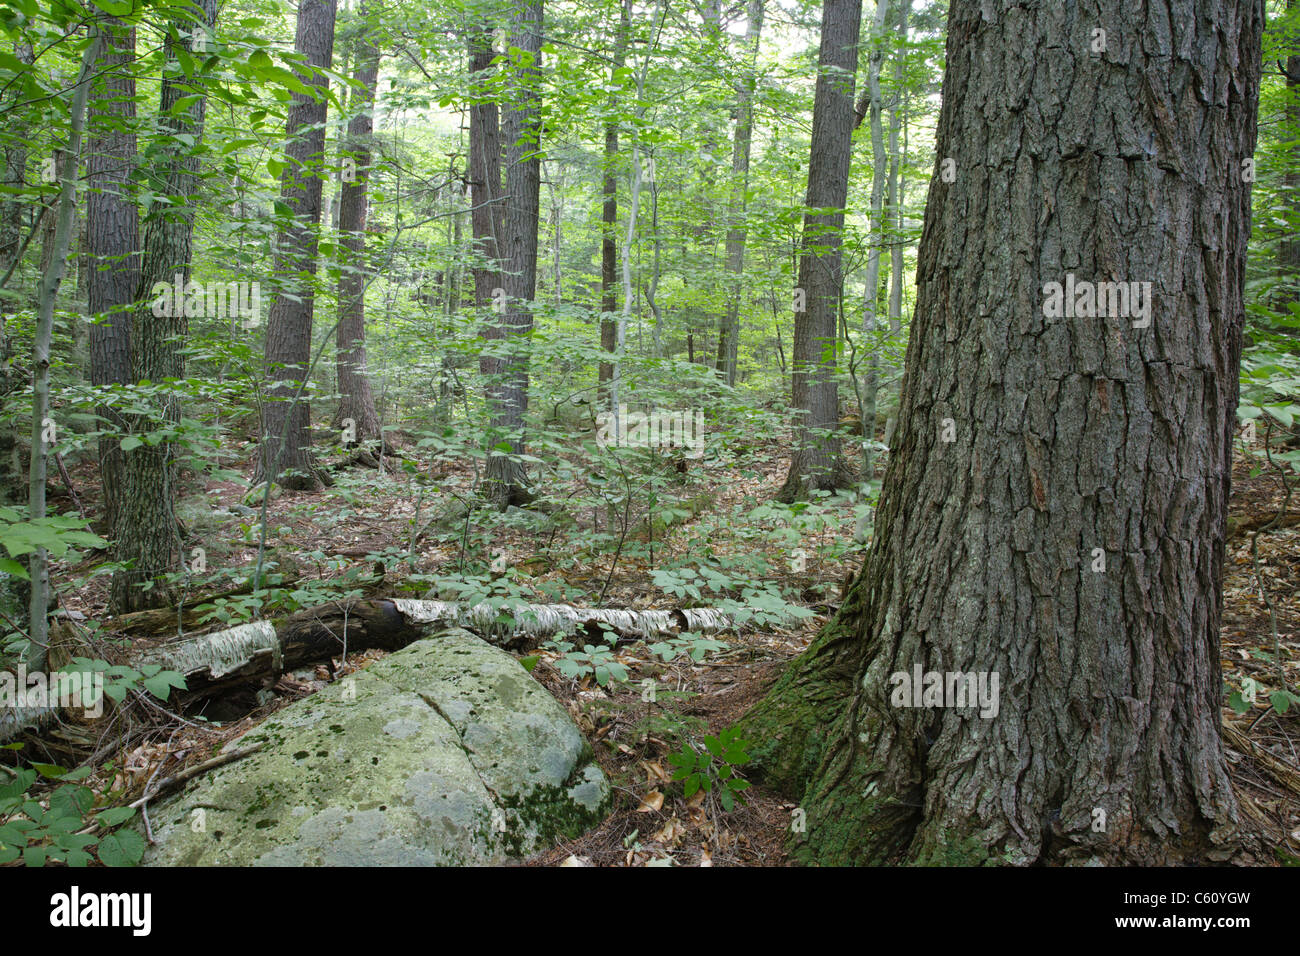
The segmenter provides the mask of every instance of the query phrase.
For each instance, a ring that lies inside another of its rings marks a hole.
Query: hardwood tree
[[[543,4],[539,1],[515,4],[511,29],[512,85],[508,104],[503,111],[502,131],[506,146],[506,185],[502,231],[498,236],[504,308],[489,321],[487,330],[490,343],[485,351],[495,363],[486,386],[490,415],[491,449],[486,463],[485,496],[499,508],[532,501],[521,456],[525,451],[524,418],[528,402],[528,340],[534,323],[531,306],[536,290],[540,189],[540,101]]]
[[[497,102],[491,88],[495,81],[494,58],[491,26],[486,22],[477,22],[469,29],[468,44],[471,88],[468,172],[471,205],[470,211],[473,257],[474,302],[477,309],[489,317],[482,323],[481,335],[490,345],[480,352],[480,373],[486,378],[490,401],[493,384],[502,378],[504,362],[491,344],[503,331],[502,323],[491,311],[504,293],[501,270],[500,249],[505,230],[503,192],[501,176],[501,134]]]
[[[139,221],[130,180],[137,158],[135,123],[135,29],[108,16],[99,22],[104,46],[92,90],[88,117],[86,227],[88,308],[94,322],[89,331],[91,385],[106,386],[131,382],[131,310],[139,285]],[[123,459],[120,433],[101,436],[98,448],[105,530],[110,534],[123,490]],[[119,433],[125,430],[125,421],[106,404],[96,409],[101,422]]]
[[[206,110],[206,78],[200,70],[191,78],[180,69],[180,54],[188,56],[208,50],[217,12],[217,0],[201,0],[169,25],[163,51],[173,68],[165,74],[160,95],[158,118],[160,142],[151,171],[159,201],[146,214],[138,288],[131,298],[136,304],[129,322],[132,361],[131,382],[156,384],[185,377],[184,346],[189,327],[185,309],[155,309],[159,284],[174,285],[177,277],[188,287],[201,166],[193,146],[201,141]],[[175,509],[176,448],[164,432],[180,420],[181,407],[174,393],[162,392],[154,416],[130,415],[123,420],[131,447],[123,451],[122,498],[113,510],[114,557],[124,566],[114,572],[110,587],[110,609],[117,614],[158,606],[170,601],[171,589],[159,583],[172,568],[181,543]]]
[[[745,72],[736,87],[736,117],[733,145],[731,193],[729,199],[726,245],[726,268],[728,275],[727,303],[720,329],[716,368],[729,386],[735,384],[740,332],[740,309],[743,286],[744,257],[747,234],[746,213],[751,148],[753,137],[753,101],[757,78],[757,64],[764,14],[764,0],[750,0],[747,11],[748,19],[744,47],[747,58]]]
[[[1064,15],[1058,5],[1010,6],[955,0],[950,5],[944,93],[919,260],[918,293],[898,422],[869,557],[836,616],[743,723],[769,780],[801,798],[807,821],[797,853],[823,863],[1081,862],[1163,864],[1221,859],[1231,851],[1238,812],[1220,742],[1220,620],[1225,528],[1244,315],[1243,292],[1251,192],[1242,170],[1255,145],[1263,12],[1258,0],[1216,0],[1150,5],[1140,30],[1122,0],[1100,0],[1089,17]],[[992,717],[899,694],[917,671],[1000,674]],[[1099,282],[1139,284],[1106,287],[1102,310],[1093,299]],[[1068,313],[1058,307],[1067,285],[1075,292]],[[1053,69],[1040,69],[1043,50],[1052,50]]]
[[[379,52],[370,34],[365,3],[359,9],[354,47],[356,92],[354,115],[348,123],[339,208],[340,245],[343,251],[342,269],[338,282],[339,319],[337,330],[337,374],[340,399],[336,420],[338,426],[351,419],[357,442],[383,442],[383,436],[366,367],[364,294],[367,282],[365,259],[365,233],[368,211],[368,188],[373,130],[373,111],[380,59]]]
[[[613,354],[617,348],[618,275],[616,230],[618,203],[617,161],[619,153],[619,122],[617,93],[612,91],[607,104],[608,115],[604,125],[604,150],[602,180],[601,257],[601,303],[600,332],[601,348]],[[614,36],[611,69],[611,86],[618,88],[622,83],[631,26],[630,19],[631,0],[621,0],[619,7],[619,22]],[[613,361],[599,363],[598,382],[604,386],[613,379],[615,368]],[[603,408],[610,405],[609,388],[601,388]]]
[[[286,164],[281,177],[281,200],[289,217],[278,230],[273,269],[279,286],[269,309],[265,349],[266,372],[271,387],[262,411],[261,452],[255,481],[278,481],[286,488],[317,490],[329,480],[316,466],[311,450],[310,405],[305,386],[309,368],[324,172],[328,79],[324,71],[331,67],[336,15],[336,0],[301,0],[297,14],[295,49],[309,68],[298,77],[312,92],[295,92],[286,119]]]
[[[55,226],[37,291],[38,310],[31,354],[33,396],[28,501],[29,520],[35,524],[46,517],[46,478],[52,443],[57,437],[49,428],[53,421],[49,418],[51,347],[56,297],[65,273],[76,208],[77,174],[82,155],[82,142],[94,65],[104,45],[103,35],[92,25],[70,98],[67,147],[59,153],[56,170],[60,186],[56,207]],[[46,548],[38,545],[29,555],[29,604],[27,664],[34,670],[45,669],[49,645],[49,560]]]
[[[792,404],[797,413],[795,446],[786,480],[777,497],[779,501],[793,502],[811,490],[827,490],[847,485],[849,478],[835,430],[839,417],[835,351],[843,296],[842,238],[855,117],[854,84],[858,54],[861,0],[827,0],[823,3],[818,75],[816,86],[807,189],[795,301],[795,336],[792,367]]]

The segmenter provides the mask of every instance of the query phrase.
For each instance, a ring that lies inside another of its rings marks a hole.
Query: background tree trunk
[[[872,153],[872,180],[864,305],[863,328],[870,351],[863,383],[861,418],[863,426],[863,480],[870,481],[874,476],[874,452],[871,444],[874,440],[880,359],[875,340],[879,300],[880,257],[884,234],[882,218],[886,169],[886,157],[881,118],[883,106],[880,84],[883,50],[882,45],[888,13],[888,0],[877,0],[874,20],[872,25],[867,87],[857,110],[859,123],[864,116],[869,118],[869,131]]]
[[[207,98],[201,97],[177,113],[176,104],[207,83],[202,76],[185,76],[177,70],[162,83],[159,110],[160,132],[165,138],[152,180],[168,202],[156,204],[145,223],[144,246],[134,315],[127,324],[131,334],[132,382],[161,382],[185,377],[184,348],[188,327],[186,315],[153,315],[154,289],[158,283],[175,284],[177,274],[189,283],[193,228],[199,180],[199,161],[185,141],[201,143]],[[175,509],[175,462],[172,443],[146,441],[123,453],[122,498],[114,513],[115,559],[129,565],[114,572],[110,587],[110,609],[115,615],[169,603],[171,590],[158,580],[174,567],[173,561],[181,546]],[[123,423],[135,439],[180,420],[180,406],[174,397],[164,398],[152,419],[133,415]],[[204,21],[176,20],[170,32],[182,38],[199,31],[210,31],[215,23],[217,0],[199,0],[197,11]],[[177,64],[177,41],[169,35],[165,45],[168,62]],[[193,38],[180,40],[187,52],[193,49]],[[147,589],[141,586],[152,580],[156,585]]]
[[[601,288],[601,346],[606,352],[615,353],[617,346],[618,275],[616,234],[618,179],[616,165],[619,149],[618,94],[611,94],[607,107],[609,113],[604,126],[604,163],[602,185]],[[625,68],[627,43],[630,31],[630,0],[624,0],[620,5],[620,17],[612,52],[611,85],[621,85],[620,72]],[[601,362],[597,379],[602,386],[611,381],[614,375],[614,362]],[[606,408],[610,406],[609,390],[602,387],[600,407]]]
[[[801,497],[810,489],[824,490],[842,486],[847,481],[838,437],[832,433],[839,421],[835,352],[842,298],[842,237],[855,115],[854,90],[862,0],[824,0],[818,76],[815,94],[808,184],[797,288],[804,291],[806,309],[795,314],[792,379],[792,405],[799,416],[796,426],[796,445],[788,476],[777,498],[788,503]]]
[[[476,254],[474,268],[475,304],[484,316],[480,330],[486,346],[480,352],[480,372],[485,380],[485,396],[490,408],[496,406],[494,392],[505,373],[505,362],[495,342],[504,336],[504,323],[500,314],[495,311],[499,297],[505,294],[502,275],[501,248],[505,232],[503,190],[501,178],[501,135],[497,102],[487,88],[492,76],[494,52],[490,25],[483,23],[474,29],[469,40],[469,67],[474,95],[470,111],[470,142],[469,175],[471,186],[471,225]]]
[[[510,452],[491,452],[486,462],[486,497],[499,507],[531,501],[524,464],[515,457],[525,452],[524,421],[528,399],[528,340],[533,324],[531,305],[536,289],[540,188],[540,98],[543,7],[541,0],[516,5],[510,45],[519,51],[519,61],[513,70],[512,104],[503,112],[507,162],[501,254],[505,303],[500,330],[502,363],[496,380],[488,383],[492,442],[509,444]]]
[[[955,159],[956,181],[932,178],[918,265],[919,282],[898,426],[869,557],[842,610],[745,724],[749,736],[766,742],[759,763],[803,797],[808,828],[799,853],[824,863],[1087,862],[1153,864],[1220,859],[1229,852],[1237,810],[1220,747],[1220,592],[1241,340],[1249,194],[1240,163],[1254,151],[1263,17],[1257,0],[1199,0],[1191,10],[1160,3],[1147,8],[1148,30],[1133,32],[1122,0],[1101,0],[1096,21],[1063,17],[1056,6],[995,8],[978,0],[952,0],[937,157]],[[999,713],[984,720],[968,709],[894,706],[895,675],[915,671],[999,673]],[[1051,318],[1044,309],[1045,283],[1066,281],[1067,272],[1081,281],[1150,281],[1151,317]],[[1053,50],[1053,70],[1035,69],[1042,50]],[[1093,28],[1106,29],[1106,49],[1095,53]]]
[[[265,347],[266,372],[271,386],[262,413],[262,443],[256,480],[276,480],[288,488],[316,490],[325,482],[311,455],[310,404],[303,384],[309,369],[318,242],[323,190],[327,77],[317,73],[299,76],[306,85],[319,88],[321,99],[294,92],[286,123],[286,166],[281,179],[281,198],[294,220],[277,231],[274,274],[281,285],[270,307]],[[298,8],[295,50],[310,66],[327,69],[331,66],[337,0],[302,0]]]
[[[135,125],[135,29],[107,16],[100,21],[104,45],[91,95],[88,120],[86,225],[88,310],[97,321],[90,326],[90,379],[95,387],[132,382],[131,330],[132,316],[130,306],[138,292],[140,263],[137,205],[128,180],[137,161]],[[100,437],[98,451],[102,483],[103,527],[111,535],[123,490],[123,458],[120,435]],[[96,409],[103,423],[122,433],[126,427],[122,417],[106,405]]]
[[[357,442],[383,442],[383,437],[366,367],[364,295],[367,275],[365,245],[374,103],[379,69],[379,52],[370,36],[366,4],[360,6],[355,52],[356,66],[354,78],[359,85],[354,114],[348,125],[346,172],[342,181],[339,208],[340,245],[344,251],[343,269],[338,282],[339,320],[337,331],[337,372],[340,401],[336,421],[353,420]]]
[[[46,517],[46,480],[50,446],[48,435],[50,352],[55,301],[65,271],[76,205],[77,177],[90,85],[96,60],[103,47],[103,38],[96,32],[83,57],[70,101],[68,146],[56,167],[60,185],[54,236],[47,248],[48,262],[38,288],[38,315],[32,350],[33,401],[28,503],[29,520],[35,522]],[[29,556],[30,589],[27,664],[33,670],[43,670],[47,661],[49,640],[48,611],[50,593],[48,555],[45,548],[37,547]]]
[[[732,189],[729,206],[729,224],[726,240],[727,270],[729,277],[728,300],[719,335],[717,368],[729,386],[735,383],[740,328],[739,315],[743,284],[744,251],[747,234],[745,221],[751,147],[753,135],[753,98],[757,76],[757,66],[764,12],[764,0],[750,0],[747,13],[748,19],[744,49],[748,57],[747,71],[737,88],[737,116],[734,135],[732,169]]]
[[[905,160],[905,147],[900,151],[899,132],[905,123],[908,100],[906,94],[906,71],[905,66],[908,31],[907,25],[910,0],[899,0],[898,41],[894,63],[894,102],[891,112],[889,143],[890,156],[888,194],[891,271],[889,295],[889,322],[891,331],[896,335],[902,331],[902,287],[904,275],[904,236],[903,193],[905,186],[899,179],[905,178],[901,168]]]

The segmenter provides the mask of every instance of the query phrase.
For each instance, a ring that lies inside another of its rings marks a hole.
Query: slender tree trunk
[[[265,348],[266,372],[271,386],[262,416],[262,443],[256,480],[276,480],[288,488],[318,490],[326,480],[315,464],[311,451],[310,408],[305,386],[310,360],[315,281],[321,213],[327,104],[323,97],[329,81],[323,74],[301,75],[303,83],[318,89],[321,99],[295,92],[286,122],[286,166],[281,179],[281,199],[293,220],[278,231],[273,272],[281,286],[270,307]],[[300,0],[294,49],[312,67],[328,69],[331,65],[337,0]]]
[[[753,125],[753,98],[757,74],[757,64],[764,13],[764,0],[750,0],[747,13],[748,19],[745,43],[748,59],[747,71],[737,88],[737,115],[733,147],[732,172],[732,190],[729,206],[729,226],[726,240],[727,270],[729,277],[728,300],[719,335],[717,368],[728,385],[735,384],[740,325],[739,315],[742,292],[745,243],[747,235],[745,222]]]
[[[49,248],[49,260],[38,288],[38,314],[32,349],[33,403],[28,503],[30,520],[36,522],[46,517],[45,488],[50,445],[56,436],[50,429],[56,425],[49,417],[49,370],[55,301],[65,271],[76,205],[77,175],[91,79],[97,57],[103,48],[103,38],[96,32],[84,54],[70,103],[68,146],[57,169],[61,185],[54,236]],[[30,590],[28,667],[35,671],[44,669],[48,655],[48,608],[50,593],[47,549],[38,546],[29,557]]]
[[[1283,178],[1286,202],[1290,212],[1290,226],[1279,247],[1278,260],[1283,275],[1290,285],[1284,292],[1284,303],[1300,303],[1300,51],[1293,46],[1291,55],[1286,59],[1285,102],[1284,112],[1285,122],[1283,137],[1287,144],[1282,154],[1289,158]],[[1297,0],[1287,0],[1287,15],[1295,29],[1300,30],[1300,16],[1296,15]],[[1293,39],[1293,43],[1300,44],[1300,39]]]
[[[480,369],[490,401],[494,383],[500,381],[504,370],[504,362],[498,353],[495,343],[503,333],[502,323],[496,314],[488,312],[504,294],[498,238],[504,235],[504,208],[501,175],[501,140],[497,102],[487,88],[492,79],[494,51],[490,26],[484,23],[474,26],[469,37],[469,68],[474,92],[470,110],[469,178],[471,185],[471,227],[475,251],[473,272],[476,308],[488,315],[483,321],[481,334],[487,345],[480,351]]]
[[[886,156],[882,126],[882,100],[880,81],[883,53],[882,41],[885,34],[888,12],[888,0],[877,0],[874,20],[872,25],[867,88],[857,110],[859,124],[864,117],[869,117],[869,130],[872,152],[872,182],[863,325],[869,350],[867,371],[863,385],[863,406],[861,410],[863,429],[863,479],[870,481],[874,476],[874,456],[871,444],[874,438],[880,359],[875,340],[879,302],[879,282],[880,254],[884,233],[882,220],[886,169]]]
[[[536,293],[540,191],[540,100],[543,7],[541,1],[516,4],[510,44],[519,59],[512,71],[513,87],[510,106],[502,113],[507,162],[503,230],[499,237],[503,273],[504,307],[497,324],[499,373],[487,383],[492,449],[486,463],[485,496],[499,508],[528,502],[534,496],[528,491],[526,469],[517,456],[525,453],[524,416],[527,410],[529,341],[533,323],[531,305]]]
[[[618,94],[612,92],[607,103],[609,114],[605,122],[604,160],[602,185],[603,203],[602,210],[601,328],[601,346],[606,352],[614,353],[617,347],[618,273],[616,236],[618,179],[617,161],[619,148]],[[612,55],[611,86],[621,86],[630,29],[630,0],[623,0]],[[614,362],[601,362],[597,379],[602,386],[610,382],[614,374]],[[602,388],[603,406],[610,405],[609,389]]]
[[[894,104],[891,111],[889,145],[890,157],[888,196],[890,235],[891,278],[889,296],[889,319],[891,331],[897,335],[902,330],[902,290],[904,259],[902,240],[903,215],[900,183],[901,167],[903,159],[899,145],[900,128],[905,121],[907,102],[904,86],[906,81],[905,64],[907,37],[907,22],[910,0],[900,0],[898,21],[899,43],[894,59],[894,77],[895,81]]]
[[[188,283],[200,165],[193,152],[202,139],[206,102],[205,94],[185,108],[177,108],[183,99],[206,87],[206,77],[180,74],[178,42],[170,34],[164,47],[173,72],[164,78],[160,95],[159,126],[164,138],[151,181],[162,185],[156,191],[167,200],[151,209],[144,225],[144,253],[139,273],[135,312],[130,321],[133,382],[161,382],[185,377],[184,346],[188,325],[185,309],[155,309],[160,284]],[[118,614],[162,605],[170,601],[170,590],[160,579],[173,568],[180,545],[175,508],[175,462],[171,442],[144,440],[148,434],[180,421],[180,406],[174,398],[164,398],[153,417],[130,416],[123,423],[137,444],[123,453],[122,498],[114,513],[115,559],[127,565],[114,573],[110,587],[110,609]],[[215,23],[217,0],[200,0],[196,13],[204,21],[176,20],[170,33],[182,38],[199,31],[211,31]],[[193,51],[193,36],[179,41],[187,53]]]
[[[1095,20],[1060,17],[1060,7],[995,7],[977,0],[952,0],[938,144],[918,259],[918,291],[898,425],[868,559],[839,613],[743,723],[761,770],[801,800],[807,823],[797,853],[824,863],[1050,863],[1163,864],[1223,859],[1232,850],[1238,814],[1219,739],[1222,699],[1219,641],[1224,541],[1237,398],[1250,197],[1240,164],[1254,152],[1263,13],[1259,0],[1198,0],[1191,10],[1159,3],[1147,9],[1153,33],[1133,32],[1123,0],[1100,0]],[[926,677],[920,705],[911,692],[916,671],[984,675],[988,705],[973,709]],[[1099,281],[1141,283],[1123,303],[1117,291],[1094,318],[1093,286],[1081,287],[1062,316],[1062,287]],[[1042,50],[1052,50],[1053,69],[1038,69]],[[1106,30],[1105,49],[1096,53],[1094,28]],[[956,177],[938,175],[951,158]]]
[[[34,205],[26,201],[24,195],[6,194],[0,200],[0,276],[6,275],[12,267],[16,273],[16,260],[20,257],[25,223],[29,209]],[[5,143],[4,185],[9,189],[22,190],[26,188],[29,125],[22,116],[11,116],[23,110],[10,110],[11,118],[6,120],[10,130]],[[35,61],[33,47],[29,41],[19,40],[14,43],[14,56],[22,64],[29,66]],[[9,95],[17,97],[17,92]]]
[[[452,382],[458,375],[458,370],[461,366],[460,355],[452,349],[456,330],[455,317],[461,306],[461,263],[464,257],[463,242],[463,212],[460,204],[464,197],[458,184],[452,183],[456,178],[454,157],[449,163],[448,203],[450,207],[447,227],[449,250],[444,269],[447,276],[447,295],[444,312],[446,319],[446,339],[441,353],[437,401],[435,417],[440,424],[448,424],[451,419],[453,396]]]
[[[137,207],[129,182],[137,157],[135,122],[135,30],[113,17],[100,20],[105,46],[91,94],[87,163],[86,229],[88,268],[88,310],[97,320],[90,328],[90,379],[94,386],[122,385],[132,381],[131,308],[139,286],[139,233]],[[126,421],[107,405],[96,409],[100,418],[118,434],[103,436],[98,442],[105,533],[112,533],[123,492],[123,454],[120,447]]]
[[[30,208],[40,208],[38,204],[25,202],[23,195],[7,194],[0,201],[0,281],[16,275],[22,254],[25,220],[32,220],[28,228],[35,228],[35,217],[27,215]],[[0,429],[0,504],[16,504],[26,498],[26,484],[22,470],[18,436],[10,429]],[[22,190],[26,189],[28,149],[28,124],[16,116],[10,123],[10,136],[5,145],[4,185],[9,189]],[[21,386],[22,379],[13,369],[14,345],[6,327],[4,300],[0,299],[0,400]],[[25,65],[30,65],[34,58],[32,46],[27,40],[14,43],[14,56]]]
[[[383,442],[383,437],[366,367],[364,294],[367,274],[365,244],[374,102],[379,68],[379,52],[369,34],[366,4],[360,6],[355,53],[356,63],[354,79],[359,84],[353,116],[347,128],[347,156],[343,164],[339,213],[340,243],[345,254],[338,285],[339,317],[337,332],[337,371],[340,400],[336,421],[341,427],[350,418],[358,442]]]
[[[796,297],[802,292],[804,311],[796,311],[795,341],[793,347],[792,404],[800,416],[796,426],[796,445],[786,483],[777,495],[780,501],[792,502],[812,490],[825,490],[843,486],[848,478],[835,431],[839,418],[835,353],[843,288],[841,247],[854,123],[854,89],[862,0],[824,0],[819,68],[815,97],[808,184]]]

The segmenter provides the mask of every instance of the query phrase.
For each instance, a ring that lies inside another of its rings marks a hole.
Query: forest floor
[[[770,574],[815,615],[795,624],[720,635],[728,645],[697,662],[684,655],[666,664],[641,643],[619,646],[615,657],[628,668],[629,680],[604,686],[564,677],[554,664],[556,651],[539,648],[533,675],[565,705],[588,738],[616,793],[615,809],[603,824],[582,837],[535,856],[532,865],[789,865],[784,846],[794,804],[756,785],[747,791],[748,803],[725,813],[712,793],[686,798],[668,759],[672,752],[732,725],[765,692],[785,664],[805,648],[836,605],[843,578],[861,564],[861,553],[852,548],[853,519],[824,523],[803,570],[793,571],[788,546],[746,534],[732,517],[769,500],[785,476],[787,446],[774,441],[746,451],[745,471],[693,462],[675,496],[708,495],[713,504],[672,528],[647,559],[590,552],[556,563],[532,533],[503,530],[493,541],[541,601],[554,600],[555,586],[587,594],[584,603],[637,609],[677,606],[682,602],[653,584],[653,569],[706,551],[715,559],[767,549]],[[1234,479],[1224,599],[1222,659],[1227,756],[1243,813],[1268,848],[1238,861],[1259,864],[1300,863],[1300,707],[1282,716],[1268,707],[1269,691],[1277,689],[1278,646],[1290,686],[1300,685],[1300,526],[1258,534],[1258,560],[1252,558],[1253,530],[1274,516],[1284,500],[1278,480],[1251,472],[1239,458]],[[432,581],[464,557],[454,541],[433,542],[411,534],[426,520],[428,504],[399,473],[381,479],[373,469],[353,468],[339,484],[365,487],[360,497],[337,487],[320,493],[287,493],[270,501],[275,557],[305,580],[336,575],[340,566],[365,564],[378,552],[394,553],[415,544],[420,582]],[[196,764],[276,710],[320,688],[331,678],[323,665],[286,674],[275,684],[275,700],[224,722],[197,723],[155,716],[115,758],[103,786],[131,800],[140,795],[148,781]],[[189,529],[208,543],[209,559],[247,567],[256,557],[253,517],[219,509],[238,506],[244,489],[236,482],[213,482],[190,490],[198,496],[200,518],[191,506]],[[107,604],[107,576],[85,578],[102,554],[71,568],[55,562],[53,579],[63,608],[102,622]],[[99,504],[94,468],[84,463],[71,470],[81,505],[94,518]],[[1240,691],[1247,677],[1257,682],[1256,701],[1240,715],[1228,705],[1228,691]],[[468,466],[438,465],[439,479],[466,486],[474,479]],[[412,596],[410,585],[388,575],[370,594]],[[383,656],[369,650],[335,667],[335,679]],[[643,701],[643,680],[656,682],[655,701]],[[1273,607],[1261,600],[1256,567]],[[247,460],[232,466],[250,472],[251,445]],[[1288,513],[1300,512],[1300,500],[1292,500]]]

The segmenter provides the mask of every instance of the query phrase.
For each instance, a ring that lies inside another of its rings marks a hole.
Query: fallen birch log
[[[437,601],[374,598],[346,604],[334,603],[296,613],[282,620],[252,622],[216,632],[166,641],[133,654],[132,666],[151,664],[180,673],[186,679],[186,690],[175,692],[173,699],[183,705],[308,663],[327,661],[350,652],[372,649],[397,650],[437,630],[463,627],[502,647],[531,648],[546,639],[572,637],[589,642],[650,640],[687,631],[714,632],[736,627],[731,614],[711,607],[636,611],[533,604],[511,609]],[[58,709],[42,708],[38,711],[10,711],[0,715],[0,742],[10,739],[23,729],[51,722]]]
[[[729,613],[707,608],[636,611],[584,608],[561,605],[527,605],[512,612],[486,604],[470,605],[449,602],[383,598],[346,605],[333,604],[295,614],[280,622],[256,622],[205,635],[168,642],[143,653],[136,663],[156,664],[184,675],[188,684],[180,699],[210,694],[215,685],[241,682],[263,673],[278,673],[307,662],[325,660],[346,652],[377,648],[395,651],[437,629],[463,627],[500,646],[531,647],[545,639],[581,635],[585,640],[599,642],[611,633],[619,640],[641,640],[688,631],[718,631],[734,625]]]

